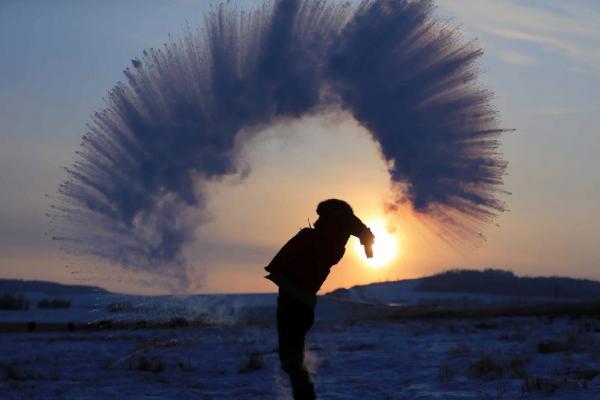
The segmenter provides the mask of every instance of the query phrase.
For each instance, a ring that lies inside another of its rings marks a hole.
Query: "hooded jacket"
[[[347,227],[335,229],[304,228],[284,245],[265,269],[269,273],[266,277],[283,289],[298,298],[313,305],[316,300],[316,294],[329,274],[332,267],[340,261],[345,252],[345,246],[350,235],[361,236],[366,232],[371,234],[367,227],[356,217],[352,216],[351,222]]]

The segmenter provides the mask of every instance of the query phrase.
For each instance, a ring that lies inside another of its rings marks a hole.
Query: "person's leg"
[[[304,364],[304,353],[305,337],[313,322],[314,314],[313,309],[284,294],[280,294],[278,300],[277,317],[279,341],[279,352],[282,368],[290,377],[295,400],[311,400],[316,399],[313,383],[309,373]]]

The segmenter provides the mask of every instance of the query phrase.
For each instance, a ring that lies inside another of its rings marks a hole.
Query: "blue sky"
[[[600,203],[600,72],[600,3],[591,0],[561,1],[440,0],[437,15],[461,26],[466,40],[477,39],[486,52],[481,63],[481,82],[494,92],[503,127],[517,129],[505,136],[502,149],[510,164],[505,188],[513,194],[506,199],[511,211],[498,218],[499,227],[488,230],[488,242],[474,250],[442,251],[436,256],[416,258],[411,263],[375,278],[412,276],[454,266],[503,267],[524,274],[559,274],[600,279],[600,213],[597,208]],[[202,15],[210,5],[204,1],[143,1],[5,1],[0,3],[0,205],[0,276],[73,281],[62,257],[44,234],[48,227],[45,215],[51,202],[44,195],[54,193],[63,175],[63,168],[71,162],[91,113],[103,106],[102,98],[117,81],[123,79],[122,70],[145,48],[162,46],[170,34],[179,35],[187,24],[193,29],[202,24]],[[280,242],[266,239],[259,244],[246,242],[243,238],[223,233],[223,253],[238,249],[227,271],[237,271],[246,255],[256,263],[276,249]],[[225,277],[207,286],[207,291],[228,291]],[[243,277],[258,282],[261,273],[254,270]],[[218,251],[208,263],[220,264]],[[339,278],[338,285],[359,283]],[[256,282],[257,291],[269,289]],[[242,7],[259,3],[247,0]],[[246,196],[252,196],[252,189],[246,189]],[[269,150],[258,148],[256,155]],[[374,278],[361,275],[362,281]]]
[[[597,269],[600,259],[596,248],[599,235],[600,163],[597,156],[600,146],[599,128],[600,124],[600,8],[598,3],[587,1],[489,1],[485,2],[451,1],[441,7],[461,22],[467,35],[478,38],[485,50],[482,79],[495,93],[504,126],[516,128],[518,133],[506,137],[503,150],[510,163],[507,188],[514,193],[508,201],[514,217],[530,223],[523,225],[528,245],[546,247],[552,252],[558,249],[573,260],[572,272],[579,270],[579,274],[598,277]]]

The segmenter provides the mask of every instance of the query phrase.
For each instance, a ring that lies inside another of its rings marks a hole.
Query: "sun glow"
[[[378,220],[373,220],[366,223],[375,236],[375,241],[373,245],[373,258],[367,258],[363,247],[357,239],[355,242],[355,250],[362,261],[368,266],[372,268],[380,268],[386,266],[398,256],[399,246],[397,237],[383,219]]]

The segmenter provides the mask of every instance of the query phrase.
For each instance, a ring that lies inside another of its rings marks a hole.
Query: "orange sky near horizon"
[[[321,292],[377,281],[419,277],[452,268],[500,268],[531,276],[557,275],[600,280],[600,157],[598,97],[600,86],[598,47],[600,42],[599,5],[592,2],[438,0],[436,14],[459,24],[466,40],[476,39],[486,51],[480,61],[482,87],[494,91],[500,126],[517,130],[503,135],[499,151],[509,163],[504,189],[514,194],[504,197],[509,209],[483,230],[486,240],[447,241],[438,234],[441,228],[404,207],[395,215],[385,215],[383,205],[391,196],[390,181],[385,165],[368,133],[346,114],[333,110],[272,126],[241,148],[240,170],[250,172],[244,180],[235,175],[211,184],[206,213],[189,210],[189,218],[198,219],[196,240],[184,249],[191,268],[189,287],[190,293],[275,292],[275,286],[264,278],[264,266],[290,237],[316,218],[316,203],[332,196],[349,201],[358,216],[367,221],[389,218],[395,227],[399,249],[397,257],[380,268],[371,268],[360,258],[355,238],[348,243],[345,257],[334,267]],[[122,77],[123,68],[144,49],[161,46],[170,33],[178,37],[188,20],[192,27],[202,23],[201,15],[213,2],[174,1],[168,4],[138,1],[133,3],[110,2],[33,4],[9,1],[0,13],[1,47],[6,62],[0,63],[0,122],[0,204],[0,278],[36,279],[103,286],[116,292],[158,294],[171,292],[167,278],[144,271],[133,272],[95,260],[62,254],[45,233],[50,228],[45,214],[53,201],[44,195],[53,195],[64,176],[64,167],[72,163],[91,113],[103,107],[102,97]],[[30,23],[32,13],[40,15],[33,30]]]
[[[332,271],[321,292],[381,280],[414,277],[435,271],[422,255],[433,251],[416,236],[431,235],[426,229],[415,230],[416,220],[411,221],[411,228],[397,215],[385,215],[384,204],[392,194],[386,166],[379,154],[377,145],[349,114],[337,112],[282,122],[265,130],[243,148],[240,169],[250,171],[245,179],[235,176],[209,184],[208,215],[190,215],[206,223],[198,222],[197,241],[186,249],[186,256],[195,272],[191,292],[267,292],[277,290],[272,283],[264,279],[263,268],[283,244],[301,228],[316,220],[316,204],[327,198],[340,198],[349,202],[357,215],[365,221],[382,221],[395,227],[394,236],[401,249],[393,259],[378,268],[371,268],[357,252],[357,239],[350,238],[344,258]],[[132,273],[98,260],[62,254],[54,248],[57,244],[48,240],[47,257],[33,261],[29,255],[14,256],[11,265],[43,264],[43,267],[13,268],[28,272],[18,277],[29,279],[45,279],[84,284],[95,284],[120,292],[155,294],[169,293],[170,289],[162,284],[163,277],[146,273]]]
[[[199,217],[208,221],[197,226],[197,241],[186,249],[186,256],[193,269],[190,293],[257,292],[274,292],[276,287],[264,278],[264,267],[283,244],[300,229],[316,219],[316,204],[325,198],[340,198],[349,202],[357,215],[365,221],[381,221],[393,226],[399,251],[393,259],[378,268],[370,267],[359,253],[360,248],[355,238],[350,238],[344,258],[335,266],[322,288],[321,294],[339,288],[379,281],[419,277],[450,268],[510,268],[515,265],[522,267],[516,272],[533,274],[540,262],[528,260],[526,254],[505,251],[507,247],[513,246],[518,216],[510,213],[502,214],[499,219],[505,227],[488,226],[485,232],[491,241],[465,240],[448,244],[436,231],[439,227],[421,222],[422,218],[406,207],[393,214],[384,213],[384,204],[392,195],[386,166],[369,134],[345,113],[334,112],[282,123],[268,128],[243,148],[240,169],[250,171],[245,180],[237,176],[209,184],[211,195],[208,199],[208,214]],[[67,282],[99,285],[118,292],[153,294],[163,294],[172,292],[161,276],[145,273],[132,273],[102,264],[98,261],[53,253],[44,263],[63,264],[57,268],[36,268],[23,278],[49,279]],[[15,265],[28,263],[27,258],[15,261]]]

